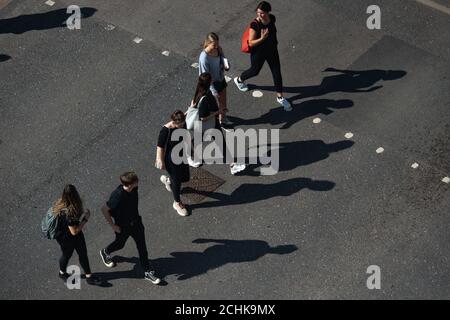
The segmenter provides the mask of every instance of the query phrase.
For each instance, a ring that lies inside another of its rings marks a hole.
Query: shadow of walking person
[[[380,81],[388,81],[400,79],[408,73],[402,70],[386,70],[376,69],[355,71],[357,70],[342,70],[334,68],[327,68],[322,72],[335,72],[340,74],[324,77],[320,85],[311,86],[283,87],[283,92],[288,93],[296,93],[297,95],[289,98],[290,102],[300,99],[319,96],[334,92],[363,93],[371,92],[379,89],[383,87]],[[274,86],[264,86],[248,85],[250,89],[257,89],[271,91],[275,91]]]
[[[51,11],[37,14],[23,15],[12,18],[4,19],[0,20],[0,34],[6,34],[10,33],[15,34],[21,34],[33,30],[43,30],[61,27],[66,27],[66,21],[71,15],[66,12],[67,9],[59,9]],[[82,18],[87,18],[93,16],[97,10],[97,9],[89,7],[80,8]]]
[[[0,54],[0,62],[3,62],[11,59],[11,56],[2,54]]]
[[[347,70],[341,70],[334,68],[328,68],[323,71],[326,72],[336,72],[341,74],[332,76],[328,76],[323,79],[320,85],[301,87],[298,95],[290,98],[291,102],[297,99],[302,99],[310,97],[319,96],[334,92],[361,93],[371,92],[383,88],[382,81],[390,81],[399,79],[405,76],[408,72],[400,70],[381,70],[377,69],[361,71]],[[382,83],[376,84],[381,81]]]
[[[289,254],[299,249],[294,245],[279,245],[272,248],[266,241],[256,240],[234,240],[212,239],[197,239],[192,242],[198,244],[215,243],[215,245],[207,248],[202,252],[171,252],[171,257],[161,258],[152,261],[152,265],[159,271],[162,277],[173,275],[177,276],[177,280],[186,280],[201,275],[230,263],[239,263],[255,261],[260,258],[268,254],[275,254],[280,255]]]
[[[300,141],[284,143],[279,144],[279,146],[268,146],[268,149],[272,148],[271,154],[273,155],[274,150],[278,149],[279,155],[278,154],[279,163],[278,172],[293,170],[300,166],[303,166],[318,162],[326,159],[333,153],[347,149],[353,146],[355,142],[348,140],[344,140],[328,144],[320,140],[310,140],[308,141]],[[238,175],[256,176],[260,176],[261,165],[256,157],[254,160],[247,158],[245,162],[249,164],[245,170]],[[277,171],[276,165],[273,160],[271,165],[273,170]]]
[[[328,191],[335,187],[335,183],[334,182],[323,180],[314,180],[307,178],[294,178],[272,184],[242,184],[229,195],[216,192],[212,192],[200,191],[186,188],[183,192],[188,193],[198,193],[214,199],[214,201],[204,202],[203,203],[190,205],[189,209],[221,207],[233,205],[247,204],[265,200],[276,197],[285,197],[293,195],[303,189],[307,189],[317,191]]]
[[[312,99],[293,106],[293,110],[288,113],[283,110],[283,108],[277,107],[272,109],[258,118],[252,119],[241,119],[237,117],[228,116],[236,125],[246,125],[250,126],[262,124],[269,124],[273,126],[283,124],[283,126],[279,129],[287,129],[296,123],[306,118],[319,114],[329,115],[335,111],[332,109],[341,109],[350,108],[354,105],[352,100],[348,100]]]

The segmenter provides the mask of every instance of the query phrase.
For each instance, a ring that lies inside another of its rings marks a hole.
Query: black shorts
[[[227,86],[227,83],[225,79],[221,80],[223,81],[214,81],[212,85],[213,85],[214,89],[219,93],[223,91]]]

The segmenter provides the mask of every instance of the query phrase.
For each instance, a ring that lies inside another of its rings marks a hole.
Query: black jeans
[[[69,261],[73,254],[75,249],[79,257],[79,261],[81,266],[86,274],[90,274],[91,272],[87,253],[87,249],[85,240],[84,236],[82,232],[81,232],[74,236],[70,235],[66,235],[62,237],[57,239],[57,241],[60,246],[62,251],[62,255],[59,260],[60,270],[66,273],[67,266]]]
[[[278,52],[277,48],[273,48],[269,50],[256,50],[250,54],[251,63],[251,67],[240,75],[240,80],[244,81],[253,77],[257,76],[261,70],[266,60],[267,61],[271,70],[272,75],[276,91],[282,93],[283,89],[283,85],[281,71],[280,61]]]
[[[148,259],[148,254],[145,239],[145,229],[143,225],[140,217],[130,225],[126,226],[120,226],[121,230],[121,233],[115,233],[116,237],[112,243],[106,247],[106,253],[110,254],[123,248],[126,242],[131,235],[136,244],[141,264],[145,271],[149,271],[150,267]]]

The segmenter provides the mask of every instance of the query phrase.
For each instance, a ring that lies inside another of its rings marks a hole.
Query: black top
[[[258,40],[261,36],[261,29],[268,29],[269,31],[268,37],[260,44],[258,46],[252,47],[251,51],[268,50],[272,50],[277,48],[278,41],[277,38],[277,30],[275,24],[276,20],[275,15],[269,14],[270,20],[271,20],[269,24],[265,25],[257,20],[258,19],[253,20],[251,24],[250,23],[250,28],[256,30],[256,37]]]
[[[198,106],[198,110],[199,118],[205,118],[207,117],[212,113],[219,111],[219,108],[216,100],[212,94],[210,90],[208,90],[206,94],[206,97],[201,100],[199,105]]]
[[[81,223],[80,222],[78,218],[72,218],[67,215],[67,211],[68,210],[64,209],[59,213],[58,220],[58,229],[59,231],[57,237],[59,239],[72,237],[74,236],[70,233],[69,226],[73,227],[77,226]]]
[[[172,137],[173,132],[178,129],[170,129],[164,126],[163,126],[159,133],[158,142],[157,146],[161,148],[165,149],[165,155],[166,159],[170,159],[170,157],[169,157],[171,153],[173,148],[178,144],[184,140],[181,136],[178,141],[172,141],[171,137]],[[184,125],[182,129],[186,129],[186,125]],[[180,150],[180,157],[183,156]]]
[[[136,187],[130,192],[125,191],[122,185],[120,185],[112,192],[110,197],[106,204],[110,209],[111,215],[114,219],[115,224],[119,226],[128,226],[132,222],[136,220],[139,216],[138,207],[138,188]]]

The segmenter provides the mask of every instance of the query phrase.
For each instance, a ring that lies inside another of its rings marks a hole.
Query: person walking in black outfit
[[[56,237],[56,239],[61,248],[62,254],[59,260],[60,271],[58,276],[65,281],[71,276],[67,272],[67,267],[70,259],[73,254],[74,250],[79,254],[79,262],[85,273],[87,283],[93,285],[98,285],[103,282],[96,276],[91,273],[87,252],[87,248],[84,236],[82,230],[87,223],[90,217],[90,210],[84,211],[82,201],[74,185],[67,184],[64,189],[61,198],[56,201],[52,208],[53,214],[58,216],[58,227],[59,231]],[[81,220],[81,216],[85,216]]]
[[[240,77],[235,77],[234,81],[240,91],[247,91],[249,87],[243,82],[258,75],[266,60],[271,70],[277,94],[277,102],[284,107],[285,111],[291,111],[292,107],[289,101],[283,97],[283,85],[279,55],[277,47],[278,42],[277,37],[277,29],[275,25],[276,19],[274,15],[270,14],[271,6],[268,2],[263,1],[258,4],[256,11],[257,17],[250,25],[250,31],[248,44],[251,49],[250,55],[251,61],[251,67],[240,75]]]
[[[112,192],[110,197],[105,206],[102,207],[103,214],[115,233],[115,240],[104,249],[100,250],[100,255],[104,264],[108,267],[114,267],[115,264],[110,254],[123,248],[130,235],[136,244],[141,264],[144,269],[144,279],[151,281],[154,284],[160,284],[160,279],[156,277],[150,267],[148,259],[148,255],[145,238],[145,231],[138,208],[138,176],[133,172],[126,172],[120,176],[121,184]]]
[[[160,179],[165,185],[167,190],[173,193],[174,200],[173,207],[180,216],[187,216],[188,212],[180,197],[181,191],[181,184],[189,181],[190,177],[189,165],[185,163],[188,161],[183,161],[179,164],[175,164],[172,158],[172,150],[177,144],[182,143],[182,138],[178,141],[172,141],[172,134],[177,129],[186,128],[185,121],[185,114],[180,110],[176,110],[171,116],[171,121],[165,124],[160,131],[158,139],[157,148],[156,167],[162,170],[167,170],[169,177],[162,175]]]

